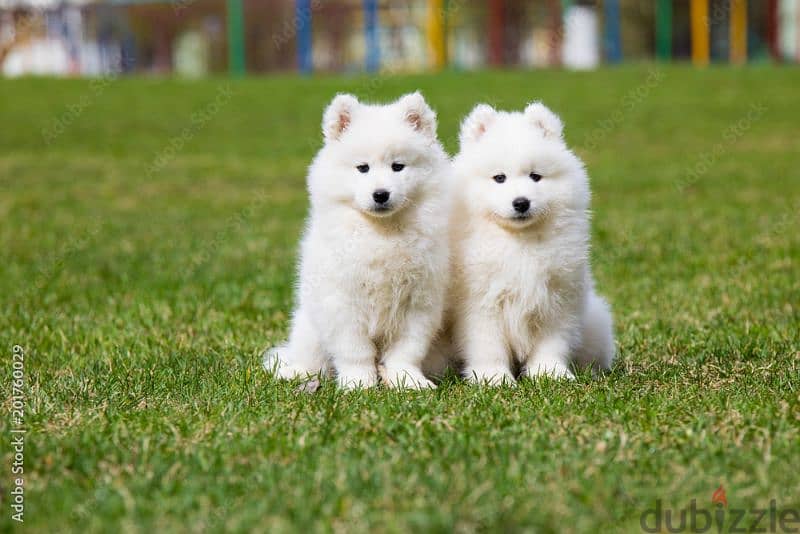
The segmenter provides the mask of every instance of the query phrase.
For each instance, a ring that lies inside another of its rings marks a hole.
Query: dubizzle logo
[[[643,531],[650,533],[663,532],[662,527],[672,533],[681,533],[685,532],[704,533],[715,527],[717,533],[725,532],[736,533],[757,532],[755,533],[777,532],[796,533],[800,532],[800,510],[790,508],[778,509],[776,499],[770,500],[769,508],[755,509],[741,509],[728,506],[728,499],[724,488],[721,484],[713,493],[711,499],[711,510],[698,506],[696,499],[692,499],[688,507],[679,510],[665,509],[661,499],[656,500],[655,508],[647,510],[640,515],[640,525]]]
[[[720,504],[727,508],[728,504],[726,494],[724,489],[721,484],[714,492],[711,500],[713,504]]]

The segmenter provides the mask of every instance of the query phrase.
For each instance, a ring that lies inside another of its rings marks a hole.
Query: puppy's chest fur
[[[481,308],[492,317],[497,319],[509,344],[515,352],[530,352],[533,344],[543,331],[549,331],[560,324],[570,322],[583,288],[584,254],[579,250],[568,250],[553,243],[522,243],[514,239],[495,239],[477,235],[465,241],[461,250],[464,260],[461,284],[468,293],[467,299]]]
[[[325,232],[324,246],[314,252],[318,276],[326,276],[329,281],[325,292],[336,294],[348,302],[353,312],[365,322],[372,338],[380,338],[392,335],[411,305],[431,297],[432,277],[438,263],[444,263],[446,258],[439,258],[436,241],[419,228],[386,228],[367,222],[357,222],[336,229],[336,234]]]
[[[354,285],[353,289],[370,301],[387,306],[408,297],[416,283],[423,283],[426,276],[426,266],[425,255],[431,251],[427,238],[409,231],[391,235],[363,235],[352,238],[356,246],[355,253],[350,264],[345,260],[345,269],[350,271],[348,281]]]

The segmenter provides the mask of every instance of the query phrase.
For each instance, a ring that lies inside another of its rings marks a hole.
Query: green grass
[[[16,342],[26,349],[25,524],[35,531],[184,531],[209,530],[431,531],[639,529],[639,515],[661,498],[665,507],[710,506],[711,492],[723,484],[731,507],[800,507],[800,175],[800,70],[768,67],[699,70],[641,65],[591,73],[546,72],[459,74],[411,77],[174,81],[126,79],[103,82],[39,80],[0,81],[0,334],[3,346],[5,407],[10,409],[11,349]],[[271,381],[260,368],[260,350],[286,336],[298,237],[307,211],[304,171],[320,142],[320,111],[337,90],[383,101],[419,87],[439,113],[441,139],[454,152],[459,121],[478,100],[515,110],[539,98],[563,115],[568,139],[588,164],[594,188],[593,262],[600,289],[614,305],[620,356],[613,373],[595,380],[583,375],[575,383],[529,382],[514,388],[476,388],[452,378],[431,392],[375,391],[344,393],[327,383],[315,394],[296,393],[293,385]],[[10,527],[10,417],[2,417],[2,527]]]

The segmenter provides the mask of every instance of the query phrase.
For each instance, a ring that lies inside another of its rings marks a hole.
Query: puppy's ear
[[[328,141],[337,140],[349,126],[352,120],[353,111],[360,105],[355,96],[348,94],[338,94],[329,105],[323,114],[322,129],[325,140]]]
[[[563,123],[559,117],[542,103],[537,101],[532,103],[527,106],[524,112],[525,117],[536,127],[542,130],[546,138],[561,138],[563,134]]]
[[[494,120],[497,114],[496,110],[487,104],[478,104],[462,122],[460,132],[460,145],[467,143],[477,141],[484,135],[488,128]]]
[[[405,95],[398,100],[398,104],[403,112],[404,120],[410,124],[412,128],[428,137],[434,138],[436,135],[437,125],[436,114],[429,106],[420,92],[416,92]]]

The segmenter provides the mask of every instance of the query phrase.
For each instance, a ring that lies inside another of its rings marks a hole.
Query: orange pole
[[[731,63],[742,64],[747,61],[747,0],[730,0],[729,34],[730,36],[730,59]]]
[[[710,55],[709,0],[691,0],[690,8],[691,24],[691,39],[692,57],[693,63],[697,66],[708,66]]]

